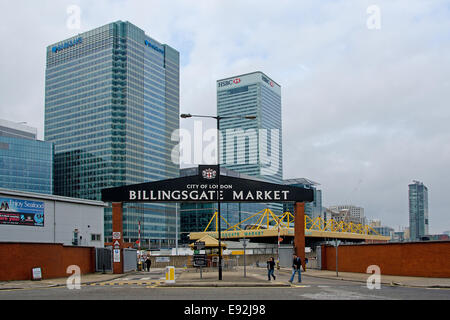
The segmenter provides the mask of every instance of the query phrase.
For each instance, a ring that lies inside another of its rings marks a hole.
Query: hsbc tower
[[[275,183],[282,183],[283,179],[281,99],[281,86],[261,71],[251,73],[239,75],[228,78],[217,80],[217,114],[222,117],[237,116],[256,116],[256,120],[234,118],[230,119],[224,119],[220,120],[221,142],[221,165],[231,170],[257,178],[263,181]],[[275,210],[283,210],[279,203],[268,206]],[[259,210],[254,208],[250,211]]]

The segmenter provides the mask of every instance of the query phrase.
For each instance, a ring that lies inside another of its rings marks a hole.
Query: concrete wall
[[[64,246],[60,244],[32,243],[22,243],[0,242],[0,281],[23,280],[32,280],[31,270],[35,267],[40,267],[42,271],[42,278],[46,279],[64,277],[70,276],[66,272],[68,265],[79,265],[82,274],[91,273],[95,272],[95,248],[91,247],[84,247]]]
[[[3,198],[38,201],[44,202],[44,227],[0,224],[0,241],[17,242],[56,243],[61,243],[65,245],[72,245],[73,233],[75,229],[79,229],[79,234],[82,238],[78,245],[87,246],[103,247],[104,243],[104,208],[101,202],[37,194],[14,191],[4,189],[0,191],[0,197]],[[91,234],[101,234],[100,241],[91,241]]]
[[[351,272],[366,273],[368,265],[378,265],[381,270],[381,275],[417,276],[420,277],[450,277],[450,241],[443,241],[441,242],[428,242],[406,243],[352,245],[342,245],[338,247],[338,270],[344,272]],[[327,270],[336,270],[336,258],[335,254],[336,250],[333,246],[322,246],[322,269]]]

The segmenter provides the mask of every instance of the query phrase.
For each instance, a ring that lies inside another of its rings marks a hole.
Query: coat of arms
[[[214,170],[210,168],[208,169],[206,169],[202,171],[202,175],[204,179],[206,179],[210,180],[215,178],[216,176],[216,170]]]

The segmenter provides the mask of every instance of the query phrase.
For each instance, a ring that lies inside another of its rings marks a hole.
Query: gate
[[[112,272],[112,249],[110,248],[96,248],[96,272]]]
[[[280,247],[279,250],[279,262],[281,267],[291,267],[292,265],[292,256],[294,252],[294,250],[292,246],[287,246],[285,247]]]
[[[137,269],[137,251],[136,249],[126,248],[127,249],[123,249],[123,264],[124,272],[136,271]]]

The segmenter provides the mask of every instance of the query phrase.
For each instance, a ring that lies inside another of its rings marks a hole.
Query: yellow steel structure
[[[289,236],[294,236],[294,229],[293,225],[295,218],[293,214],[289,212],[285,212],[280,216],[275,215],[270,209],[265,209],[232,226],[227,221],[221,214],[221,217],[229,228],[221,232],[221,237],[228,239],[237,239],[247,237],[266,237]],[[312,237],[369,240],[381,240],[385,241],[390,240],[390,237],[380,235],[370,226],[349,222],[330,220],[326,221],[319,217],[314,219],[305,215],[305,237]],[[216,211],[203,232],[194,232],[190,233],[190,240],[197,240],[207,234],[216,238],[218,237],[218,224],[217,213]],[[241,228],[242,224],[254,218],[258,220],[256,223],[248,226],[244,229]],[[215,231],[208,231],[214,220]]]

